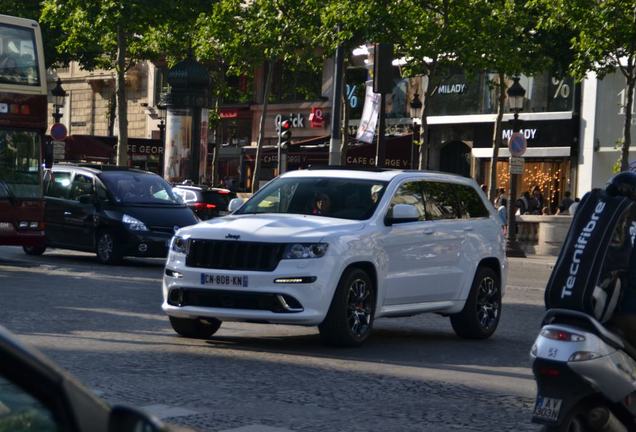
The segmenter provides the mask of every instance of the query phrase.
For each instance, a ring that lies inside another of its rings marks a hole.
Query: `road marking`
[[[164,419],[171,418],[188,416],[198,414],[196,411],[191,410],[179,407],[173,407],[161,404],[156,404],[140,407],[142,410],[160,419]]]
[[[218,432],[293,432],[292,430],[288,429],[273,427],[257,424],[252,425],[244,426],[237,428],[224,430]]]

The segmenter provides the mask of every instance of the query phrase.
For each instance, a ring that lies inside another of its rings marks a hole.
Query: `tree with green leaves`
[[[318,56],[311,39],[319,24],[318,17],[319,3],[315,0],[254,0],[247,2],[240,0],[221,0],[215,5],[212,13],[201,17],[198,25],[201,30],[198,46],[199,51],[203,52],[206,46],[220,54],[228,67],[228,73],[239,73],[252,74],[255,69],[265,65],[264,89],[260,98],[262,105],[252,186],[253,191],[257,190],[260,174],[264,131],[270,95],[273,69],[277,62],[285,65],[312,64],[319,65]]]
[[[321,25],[315,41],[325,49],[327,55],[333,55],[340,46],[344,54],[342,81],[343,90],[347,80],[347,67],[351,62],[350,54],[355,48],[375,42],[384,42],[394,44],[400,34],[400,20],[396,19],[396,15],[386,0],[347,0],[343,1],[327,1],[321,11]],[[348,103],[345,92],[341,90],[342,98],[340,102],[343,107],[341,110],[342,118],[337,120],[342,120],[342,138],[340,151],[341,157],[340,163],[344,164],[348,147],[348,118],[349,114]]]
[[[150,29],[162,22],[174,6],[174,2],[163,0],[148,1],[144,0],[44,0],[41,20],[48,26],[63,33],[63,38],[57,47],[58,53],[79,62],[83,68],[90,70],[97,68],[114,69],[117,100],[118,134],[117,165],[128,166],[127,154],[128,138],[127,103],[125,81],[125,73],[139,61],[153,57],[146,36]]]
[[[624,76],[626,85],[625,103],[622,108],[625,113],[620,167],[621,171],[628,170],[634,96],[636,85],[636,3],[632,0],[533,0],[532,4],[545,10],[539,24],[540,29],[556,30],[565,28],[570,30],[573,34],[569,41],[574,57],[570,67],[571,72],[577,79],[584,79],[588,72],[594,72],[600,80],[608,74],[618,71]]]
[[[457,21],[457,17],[460,11],[466,5],[466,0],[434,0],[427,2],[408,0],[393,2],[382,0],[342,0],[328,3],[323,12],[323,29],[324,39],[333,41],[330,45],[342,43],[349,48],[365,43],[380,42],[393,44],[395,58],[401,57],[407,62],[401,69],[406,76],[423,76],[421,126],[419,140],[418,168],[424,169],[428,168],[428,144],[429,126],[427,120],[430,106],[428,97],[429,89],[428,83],[432,82],[437,75],[448,67],[457,64],[456,50],[464,41],[466,34],[458,31],[461,27]],[[339,31],[333,31],[337,27]]]
[[[546,50],[545,37],[536,31],[536,15],[533,9],[526,7],[525,0],[469,0],[462,20],[466,27],[466,31],[471,35],[458,53],[464,68],[468,73],[477,74],[486,71],[494,73],[489,84],[495,89],[497,105],[497,114],[493,135],[493,150],[489,178],[489,197],[491,201],[495,199],[497,187],[497,162],[502,141],[502,122],[507,98],[506,91],[511,78],[522,73],[528,75],[545,70],[551,66],[551,59]]]
[[[19,1],[11,0],[0,0],[0,10],[2,14],[31,19],[39,22],[42,11],[42,5],[40,0],[23,0]],[[62,37],[61,32],[50,27],[45,22],[41,22],[42,37],[43,41],[45,61],[47,67],[58,64],[64,64],[69,62],[70,58],[57,52],[56,48]]]

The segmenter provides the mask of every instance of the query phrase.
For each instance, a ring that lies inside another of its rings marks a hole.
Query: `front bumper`
[[[195,318],[202,317],[215,318],[225,321],[249,321],[311,325],[321,324],[327,314],[339,277],[337,261],[332,257],[298,260],[281,260],[273,272],[220,270],[186,267],[184,264],[185,256],[173,254],[168,259],[163,280],[163,301],[162,308],[168,315],[183,318]],[[225,284],[218,284],[214,281],[227,278],[246,278],[247,286],[229,286]],[[307,277],[307,283],[276,283],[276,279],[288,279]],[[185,294],[186,299],[181,306],[174,295],[169,297],[172,290],[182,290]]]
[[[123,236],[124,254],[127,256],[142,257],[165,258],[168,254],[168,250],[172,234],[162,232],[144,231],[131,231],[127,230]]]
[[[41,230],[16,230],[12,228],[0,229],[0,245],[25,246],[39,247],[45,245],[45,232]]]

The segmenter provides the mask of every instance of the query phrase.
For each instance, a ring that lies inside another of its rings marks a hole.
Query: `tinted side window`
[[[419,215],[419,220],[422,221],[426,219],[425,207],[421,187],[423,182],[410,181],[412,182],[406,182],[401,185],[393,197],[390,206],[391,210],[395,204],[409,204],[414,206],[417,208]]]
[[[62,429],[56,422],[54,413],[35,397],[21,388],[1,376],[0,377],[0,431],[41,432],[56,432]]]
[[[93,195],[94,193],[93,179],[89,176],[82,174],[76,174],[73,179],[71,187],[70,199],[75,200],[79,200],[79,197],[83,195]]]
[[[453,184],[440,182],[427,181],[423,183],[423,187],[427,218],[432,220],[449,219],[456,219],[460,217],[460,212],[457,203]]]
[[[489,212],[483,202],[480,198],[476,190],[470,186],[457,184],[459,185],[454,185],[461,210],[461,216],[464,218],[472,218],[489,217]]]
[[[51,180],[46,191],[46,196],[58,198],[68,199],[70,194],[71,184],[71,172],[53,172]]]
[[[95,187],[97,198],[100,202],[108,202],[109,198],[108,193],[106,188],[101,181],[97,180],[95,182]]]

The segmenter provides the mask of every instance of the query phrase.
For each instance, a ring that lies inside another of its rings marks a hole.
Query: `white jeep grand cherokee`
[[[502,225],[493,207],[471,179],[441,173],[406,171],[341,170],[305,170],[289,172],[271,181],[246,202],[233,202],[231,206],[242,205],[233,214],[180,229],[172,240],[163,280],[163,308],[176,332],[185,337],[208,338],[218,330],[222,321],[242,321],[307,325],[318,325],[322,339],[329,344],[348,346],[360,345],[369,335],[375,318],[407,316],[423,312],[434,312],[449,316],[455,332],[463,338],[488,338],[495,330],[499,321],[507,268]]]

